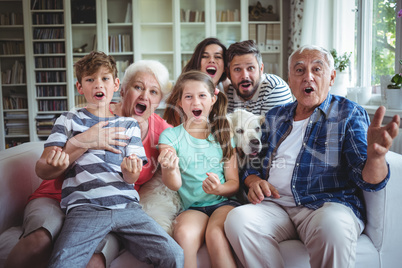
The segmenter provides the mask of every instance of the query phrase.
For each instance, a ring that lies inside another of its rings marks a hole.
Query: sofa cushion
[[[11,251],[13,247],[17,244],[20,236],[21,236],[22,232],[22,227],[20,226],[16,226],[18,227],[12,227],[6,230],[5,232],[1,233],[0,238],[1,243],[0,244],[0,267],[3,267],[8,255]]]

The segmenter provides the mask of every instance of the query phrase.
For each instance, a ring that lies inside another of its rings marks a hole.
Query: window
[[[399,61],[402,57],[401,35],[402,31],[402,18],[397,18],[397,13],[402,7],[402,0],[355,0],[356,9],[355,10],[356,18],[354,53],[355,57],[352,63],[353,82],[357,86],[366,86],[371,87],[373,94],[381,94],[381,77],[388,74],[388,78],[383,78],[386,82],[390,82],[389,77],[398,72],[402,72]]]

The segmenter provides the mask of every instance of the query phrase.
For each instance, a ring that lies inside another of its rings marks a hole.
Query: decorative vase
[[[398,109],[398,110],[402,109],[402,89],[400,86],[396,86],[388,85],[386,92],[387,105],[389,109]]]
[[[347,94],[347,89],[349,86],[349,72],[346,70],[345,70],[341,72],[337,69],[336,70],[336,76],[335,81],[331,88],[330,93],[334,95],[339,95],[345,97]]]

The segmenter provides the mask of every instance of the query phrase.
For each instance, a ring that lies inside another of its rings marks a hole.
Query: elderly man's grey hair
[[[301,54],[304,50],[313,51],[318,51],[322,53],[326,59],[331,71],[335,69],[334,64],[334,59],[331,53],[326,49],[322,47],[314,45],[306,45],[302,46],[293,52],[288,59],[288,71],[290,71],[291,66],[291,62],[294,55],[299,54]]]
[[[133,63],[126,69],[122,82],[121,86],[121,90],[124,91],[126,87],[130,82],[131,79],[135,76],[137,72],[146,72],[151,74],[155,77],[159,84],[161,91],[164,96],[170,92],[172,88],[172,84],[169,80],[169,73],[167,69],[163,64],[156,60],[140,60]]]

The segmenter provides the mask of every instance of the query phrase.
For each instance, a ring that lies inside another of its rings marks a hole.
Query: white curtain
[[[291,0],[289,39],[289,52],[291,52],[301,45],[310,44],[318,45],[330,49],[335,48],[340,53],[354,50],[354,44],[355,14],[353,10],[355,7],[355,1],[351,0]]]

